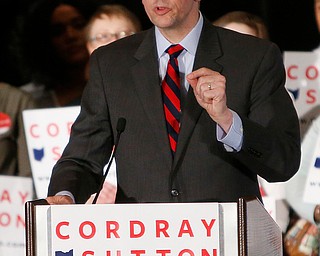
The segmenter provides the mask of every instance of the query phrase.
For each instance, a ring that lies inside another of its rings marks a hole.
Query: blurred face
[[[254,29],[249,26],[245,24],[233,22],[232,22],[225,26],[224,27],[226,28],[235,31],[245,34],[246,34],[258,37],[258,35]]]
[[[67,64],[75,64],[82,63],[86,62],[88,58],[88,54],[86,49],[85,42],[84,31],[85,21],[81,14],[73,7],[68,5],[63,5],[58,6],[53,13],[51,19],[51,30],[52,42],[58,56]]]
[[[182,36],[187,34],[194,27],[198,20],[199,16],[199,4],[200,0],[142,0],[145,10],[149,18],[153,24],[159,28],[163,35],[168,35],[173,36],[175,33]]]
[[[319,33],[320,31],[320,0],[315,0],[315,15],[318,29]]]
[[[120,16],[111,16],[103,15],[102,18],[97,19],[93,21],[89,29],[88,34],[87,48],[90,54],[99,47],[110,43],[121,38],[131,35],[137,32],[134,26],[127,18]]]

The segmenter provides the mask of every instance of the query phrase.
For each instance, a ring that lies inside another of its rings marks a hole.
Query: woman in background
[[[86,47],[86,43],[84,30],[93,8],[86,1],[70,0],[39,0],[31,5],[22,21],[21,26],[18,32],[19,54],[21,57],[21,66],[23,71],[26,71],[31,81],[21,88],[30,93],[35,99],[40,107],[50,107],[79,105],[83,89],[86,83],[86,77],[85,72],[89,56]]]

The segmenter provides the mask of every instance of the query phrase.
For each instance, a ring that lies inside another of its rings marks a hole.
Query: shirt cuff
[[[75,199],[72,193],[68,191],[61,191],[57,193],[56,192],[56,196],[69,196],[73,201],[73,203],[75,203]]]
[[[217,131],[216,135],[218,141],[223,143],[225,148],[228,152],[232,152],[234,151],[238,152],[240,151],[242,147],[243,137],[243,129],[242,122],[238,114],[235,112],[231,110],[233,117],[233,121],[228,133],[226,134],[222,128],[218,125],[216,131]]]

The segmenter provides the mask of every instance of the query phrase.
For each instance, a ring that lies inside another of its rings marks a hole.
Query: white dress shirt
[[[178,57],[179,69],[181,84],[184,85],[181,90],[181,98],[182,103],[188,91],[190,86],[186,79],[186,75],[192,72],[197,48],[201,32],[203,25],[203,16],[199,11],[199,19],[197,23],[193,29],[188,33],[186,37],[182,39],[179,43],[185,49]],[[223,143],[226,150],[229,151],[240,151],[242,145],[243,137],[242,121],[241,120],[237,113],[231,110],[233,115],[233,123],[227,135],[218,124],[217,127],[217,140]],[[171,44],[161,33],[159,29],[156,26],[155,31],[159,65],[159,74],[162,82],[166,73],[167,65],[169,59],[169,55],[165,51]]]

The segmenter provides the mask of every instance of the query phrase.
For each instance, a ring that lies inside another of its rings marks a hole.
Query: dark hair
[[[13,47],[19,62],[21,70],[21,75],[26,78],[27,77],[35,82],[48,85],[54,81],[57,81],[64,76],[64,67],[54,52],[52,47],[50,26],[52,13],[60,4],[66,4],[75,7],[87,22],[93,10],[89,2],[82,0],[39,0],[30,5],[25,14],[18,17],[16,29],[14,35]]]

